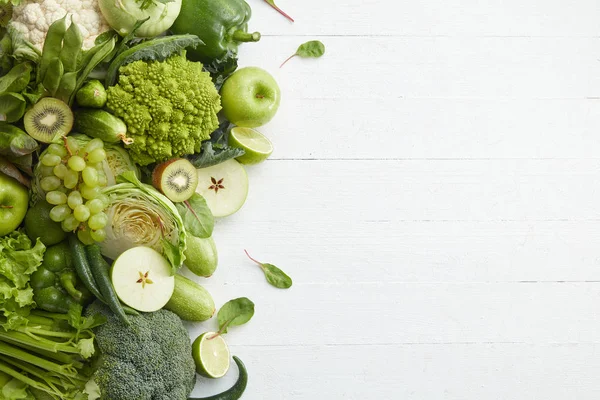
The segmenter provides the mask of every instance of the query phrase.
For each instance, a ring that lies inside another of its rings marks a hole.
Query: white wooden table
[[[249,0],[254,12],[251,29],[263,32],[262,42],[243,46],[240,64],[261,66],[274,74],[284,93],[279,114],[262,130],[277,146],[271,160],[249,169],[251,191],[242,211],[216,225],[215,235],[220,253],[220,267],[211,279],[200,281],[212,292],[218,307],[231,298],[247,296],[257,304],[255,318],[245,326],[231,329],[227,337],[233,353],[243,358],[251,375],[245,400],[521,399],[565,400],[600,399],[600,4],[597,0],[417,0],[277,1],[298,22],[291,24],[260,0]],[[277,264],[295,279],[289,292],[267,286],[260,270],[245,258],[244,247],[260,260]],[[291,60],[281,71],[277,66],[304,41],[320,38],[327,46],[327,56],[318,60]],[[218,381],[201,380],[194,394],[207,396],[230,386],[237,376],[234,367],[230,375]],[[215,320],[190,329],[193,336],[216,326]]]

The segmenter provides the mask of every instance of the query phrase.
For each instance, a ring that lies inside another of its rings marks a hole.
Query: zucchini
[[[233,355],[233,359],[236,363],[238,367],[239,371],[239,375],[238,379],[234,385],[229,389],[221,393],[212,396],[200,398],[188,398],[188,400],[236,400],[241,398],[244,392],[247,385],[248,377],[247,371],[242,361],[237,357]]]
[[[215,305],[212,297],[209,292],[197,283],[179,274],[175,274],[175,285],[173,293],[169,301],[164,308],[177,314],[182,320],[200,322],[210,319],[214,315],[215,309]]]
[[[127,128],[125,124],[122,120],[106,111],[102,110],[83,109],[74,113],[75,117],[74,130],[78,132],[94,138],[98,138],[107,143],[117,143],[121,141],[126,144],[132,144],[132,139],[126,137]]]

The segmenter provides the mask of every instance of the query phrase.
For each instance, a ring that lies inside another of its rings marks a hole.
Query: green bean
[[[77,70],[79,58],[82,50],[83,38],[78,26],[78,25],[72,22],[70,26],[66,31],[64,36],[62,49],[60,53],[60,58],[66,72],[73,72]]]
[[[46,73],[42,81],[43,86],[54,96],[58,88],[62,77],[64,72],[64,68],[62,63],[60,59],[57,58],[51,61],[46,71]]]
[[[69,100],[68,104],[71,105],[75,99],[75,94],[83,84],[92,70],[99,64],[115,49],[116,40],[115,36],[101,44],[95,46],[86,53],[81,64],[83,67],[80,71],[78,76],[76,85]]]
[[[71,98],[75,92],[75,88],[77,84],[77,71],[64,73],[59,84],[58,90],[56,92],[55,97],[59,99],[68,104]]]
[[[50,25],[45,39],[38,71],[38,82],[43,82],[48,69],[54,60],[58,59],[61,51],[63,38],[66,30],[66,15],[61,19],[56,21]]]

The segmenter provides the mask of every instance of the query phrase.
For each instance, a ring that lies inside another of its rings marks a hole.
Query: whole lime
[[[39,200],[34,206],[30,207],[25,217],[25,230],[30,239],[34,242],[38,237],[46,247],[62,242],[66,237],[66,233],[61,229],[61,224],[52,220],[49,215],[51,210],[54,206],[48,203],[44,200]]]

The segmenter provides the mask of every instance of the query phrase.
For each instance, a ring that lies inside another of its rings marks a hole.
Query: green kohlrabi
[[[99,6],[103,15],[110,26],[122,36],[125,36],[132,32],[137,21],[150,18],[138,28],[135,33],[137,37],[154,37],[164,32],[171,27],[175,20],[178,16],[181,9],[182,0],[121,0],[117,1],[113,0],[99,0]]]
[[[142,246],[150,247],[161,253],[170,261],[173,274],[180,267],[185,258],[183,254],[186,247],[186,233],[182,219],[175,206],[170,200],[150,186],[140,182],[133,172],[127,172],[119,176],[116,185],[105,188],[102,193],[109,197],[109,205],[106,211],[108,218],[108,223],[105,228],[106,238],[100,245],[104,256],[114,259],[131,247]]]

